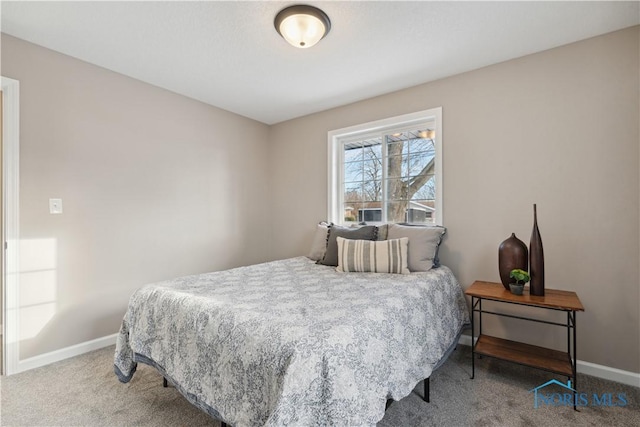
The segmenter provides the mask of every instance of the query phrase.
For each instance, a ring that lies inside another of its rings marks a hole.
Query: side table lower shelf
[[[500,359],[535,368],[570,377],[574,377],[571,357],[568,353],[523,343],[504,339],[486,335],[480,335],[475,345],[474,352],[483,355]]]

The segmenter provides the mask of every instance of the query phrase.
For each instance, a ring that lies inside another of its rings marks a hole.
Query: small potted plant
[[[513,269],[510,273],[510,278],[516,281],[509,284],[511,292],[516,295],[522,295],[524,286],[530,279],[530,275],[526,271],[519,269]]]

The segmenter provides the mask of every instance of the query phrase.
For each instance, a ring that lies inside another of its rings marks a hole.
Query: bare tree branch
[[[435,165],[435,156],[425,165],[419,174],[411,178],[409,184],[409,191],[412,196],[428,181],[433,173]]]

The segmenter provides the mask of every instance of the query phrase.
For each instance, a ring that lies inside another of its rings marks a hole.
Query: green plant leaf
[[[512,269],[510,273],[510,278],[512,278],[516,280],[516,284],[520,284],[521,281],[523,285],[524,284],[527,283],[530,279],[529,273],[521,269]]]

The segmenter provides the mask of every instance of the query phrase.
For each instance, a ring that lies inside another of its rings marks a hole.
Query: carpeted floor
[[[628,405],[622,407],[584,406],[577,412],[570,407],[541,405],[538,409],[534,409],[534,396],[530,390],[554,378],[563,382],[567,380],[544,372],[488,358],[479,359],[476,365],[476,379],[470,380],[470,347],[459,346],[446,363],[431,377],[431,403],[424,403],[417,393],[421,393],[422,384],[417,385],[415,393],[390,406],[379,426],[543,426],[583,425],[604,426],[640,426],[640,389],[579,374],[578,391],[587,393],[589,402],[594,392],[601,396],[605,393],[612,393],[614,403],[621,403],[617,394],[623,393]],[[161,376],[151,367],[140,364],[132,381],[126,385],[118,382],[112,367],[114,347],[110,347],[9,377],[1,377],[1,426],[219,426],[218,422],[192,406],[173,387],[163,388]],[[544,391],[564,393],[558,386],[551,386]]]

